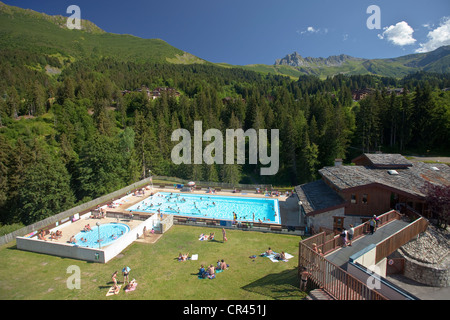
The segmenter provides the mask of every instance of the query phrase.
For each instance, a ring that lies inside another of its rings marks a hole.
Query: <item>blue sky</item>
[[[295,51],[305,57],[327,57],[331,55],[346,54],[356,57],[367,58],[385,58],[396,57],[417,52],[425,52],[450,43],[450,0],[409,1],[401,0],[382,1],[378,0],[318,0],[314,1],[288,0],[271,1],[267,0],[183,0],[160,1],[150,0],[120,0],[53,0],[47,1],[25,0],[0,0],[7,4],[55,15],[71,16],[65,12],[68,6],[74,4],[81,8],[81,18],[91,21],[107,32],[133,35],[144,38],[159,38],[180,49],[212,62],[224,62],[237,65],[256,64],[273,64],[275,60]],[[369,29],[366,24],[372,13],[367,14],[367,8],[372,5],[377,5],[380,10],[380,29]]]

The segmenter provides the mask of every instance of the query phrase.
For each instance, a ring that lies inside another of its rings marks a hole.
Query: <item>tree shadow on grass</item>
[[[279,273],[267,275],[241,288],[245,290],[253,293],[257,293],[265,296],[271,299],[278,300],[287,300],[291,299],[296,300],[302,299],[306,297],[306,293],[301,291],[299,288],[299,284],[298,273],[297,268],[289,270],[285,270]]]

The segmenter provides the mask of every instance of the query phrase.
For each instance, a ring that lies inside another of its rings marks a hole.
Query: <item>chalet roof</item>
[[[306,214],[310,214],[322,210],[346,204],[345,201],[321,179],[316,181],[298,186],[295,187],[295,190],[301,202]]]
[[[394,171],[384,168],[369,166],[347,166],[325,167],[319,170],[320,175],[339,190],[344,190],[348,189],[376,183],[399,190],[418,197],[423,197],[422,187],[424,186],[426,181],[440,185],[450,185],[450,167],[445,164],[429,164],[421,162],[414,162],[408,167],[399,168]]]
[[[385,168],[390,167],[394,168],[401,167],[412,167],[412,162],[408,160],[400,154],[389,154],[377,153],[373,154],[365,153],[352,160],[352,162],[362,158],[366,158],[370,162],[372,166],[377,167],[381,167]]]

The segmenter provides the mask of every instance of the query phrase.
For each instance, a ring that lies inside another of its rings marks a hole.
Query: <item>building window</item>
[[[357,202],[356,198],[356,194],[351,194],[351,202],[352,204],[356,204]]]
[[[367,204],[368,202],[368,195],[367,194],[363,194],[362,198],[362,202],[363,204]]]

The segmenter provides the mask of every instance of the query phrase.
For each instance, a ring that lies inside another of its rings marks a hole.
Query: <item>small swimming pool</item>
[[[234,220],[234,215],[236,215],[238,221],[273,223],[280,224],[279,201],[275,198],[258,198],[235,196],[223,196],[208,194],[193,194],[177,193],[159,192],[126,209],[130,211],[170,214],[195,218],[209,218],[223,220]]]
[[[98,226],[91,226],[92,231],[82,231],[78,233],[75,237],[76,241],[76,245],[83,247],[99,248],[99,233],[100,235],[100,246],[104,247],[110,244],[118,239],[129,231],[130,227],[125,224],[119,223],[109,223]]]

